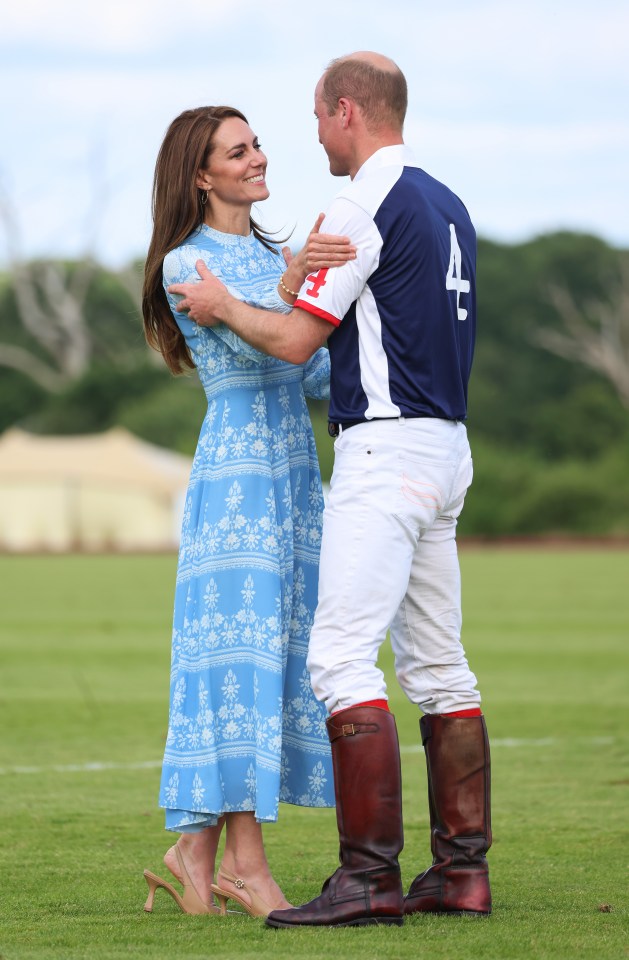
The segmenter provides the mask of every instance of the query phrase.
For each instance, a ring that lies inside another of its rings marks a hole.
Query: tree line
[[[476,473],[461,523],[461,535],[495,537],[546,534],[625,536],[629,534],[629,252],[613,248],[598,237],[561,231],[509,246],[480,238],[478,248],[478,335],[469,400],[469,429]],[[144,343],[139,306],[142,266],[139,261],[116,273],[88,259],[74,262],[32,261],[14,264],[0,276],[0,432],[14,426],[44,434],[92,433],[120,424],[150,442],[191,454],[194,450],[206,402],[195,374],[173,379],[160,359]],[[333,456],[324,403],[313,403],[311,408],[324,481],[329,478]]]

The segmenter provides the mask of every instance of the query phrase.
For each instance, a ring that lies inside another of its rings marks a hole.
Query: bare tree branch
[[[141,313],[142,301],[143,269],[140,264],[132,263],[116,274],[117,278],[120,283],[128,293],[136,309]]]
[[[85,317],[85,303],[96,269],[95,261],[91,257],[71,269],[59,262],[27,263],[20,254],[19,231],[14,211],[6,190],[0,186],[0,222],[4,226],[18,317],[24,329],[51,361],[48,365],[33,351],[4,347],[0,353],[0,364],[20,370],[48,390],[57,391],[85,373],[89,366],[92,344]]]
[[[550,352],[569,360],[578,362],[599,372],[612,384],[624,406],[629,410],[629,264],[623,263],[620,279],[609,300],[593,300],[578,306],[573,297],[564,287],[552,286],[549,290],[549,298],[561,319],[563,330],[537,329],[534,338],[539,344]]]
[[[41,361],[30,352],[17,346],[5,344],[0,344],[0,365],[11,368],[27,375],[40,386],[50,393],[60,392],[66,384],[66,380],[54,370]]]

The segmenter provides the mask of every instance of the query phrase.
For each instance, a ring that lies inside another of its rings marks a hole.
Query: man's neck
[[[376,136],[367,136],[362,139],[355,152],[354,159],[349,174],[351,179],[353,180],[357,172],[370,157],[383,147],[399,145],[403,145],[404,142],[401,133],[397,131],[392,131],[385,134],[380,133]]]

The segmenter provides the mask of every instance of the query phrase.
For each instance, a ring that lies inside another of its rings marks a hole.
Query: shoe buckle
[[[355,726],[352,722],[351,724],[344,724],[342,727],[342,736],[353,736],[356,732]]]

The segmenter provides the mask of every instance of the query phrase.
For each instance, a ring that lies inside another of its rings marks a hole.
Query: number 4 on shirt
[[[461,272],[462,266],[461,250],[458,241],[454,224],[450,224],[450,235],[451,241],[450,260],[448,270],[446,277],[446,290],[456,290],[457,310],[457,316],[460,321],[464,321],[467,316],[467,310],[460,307],[459,302],[461,293],[470,293],[470,281],[462,278]]]

